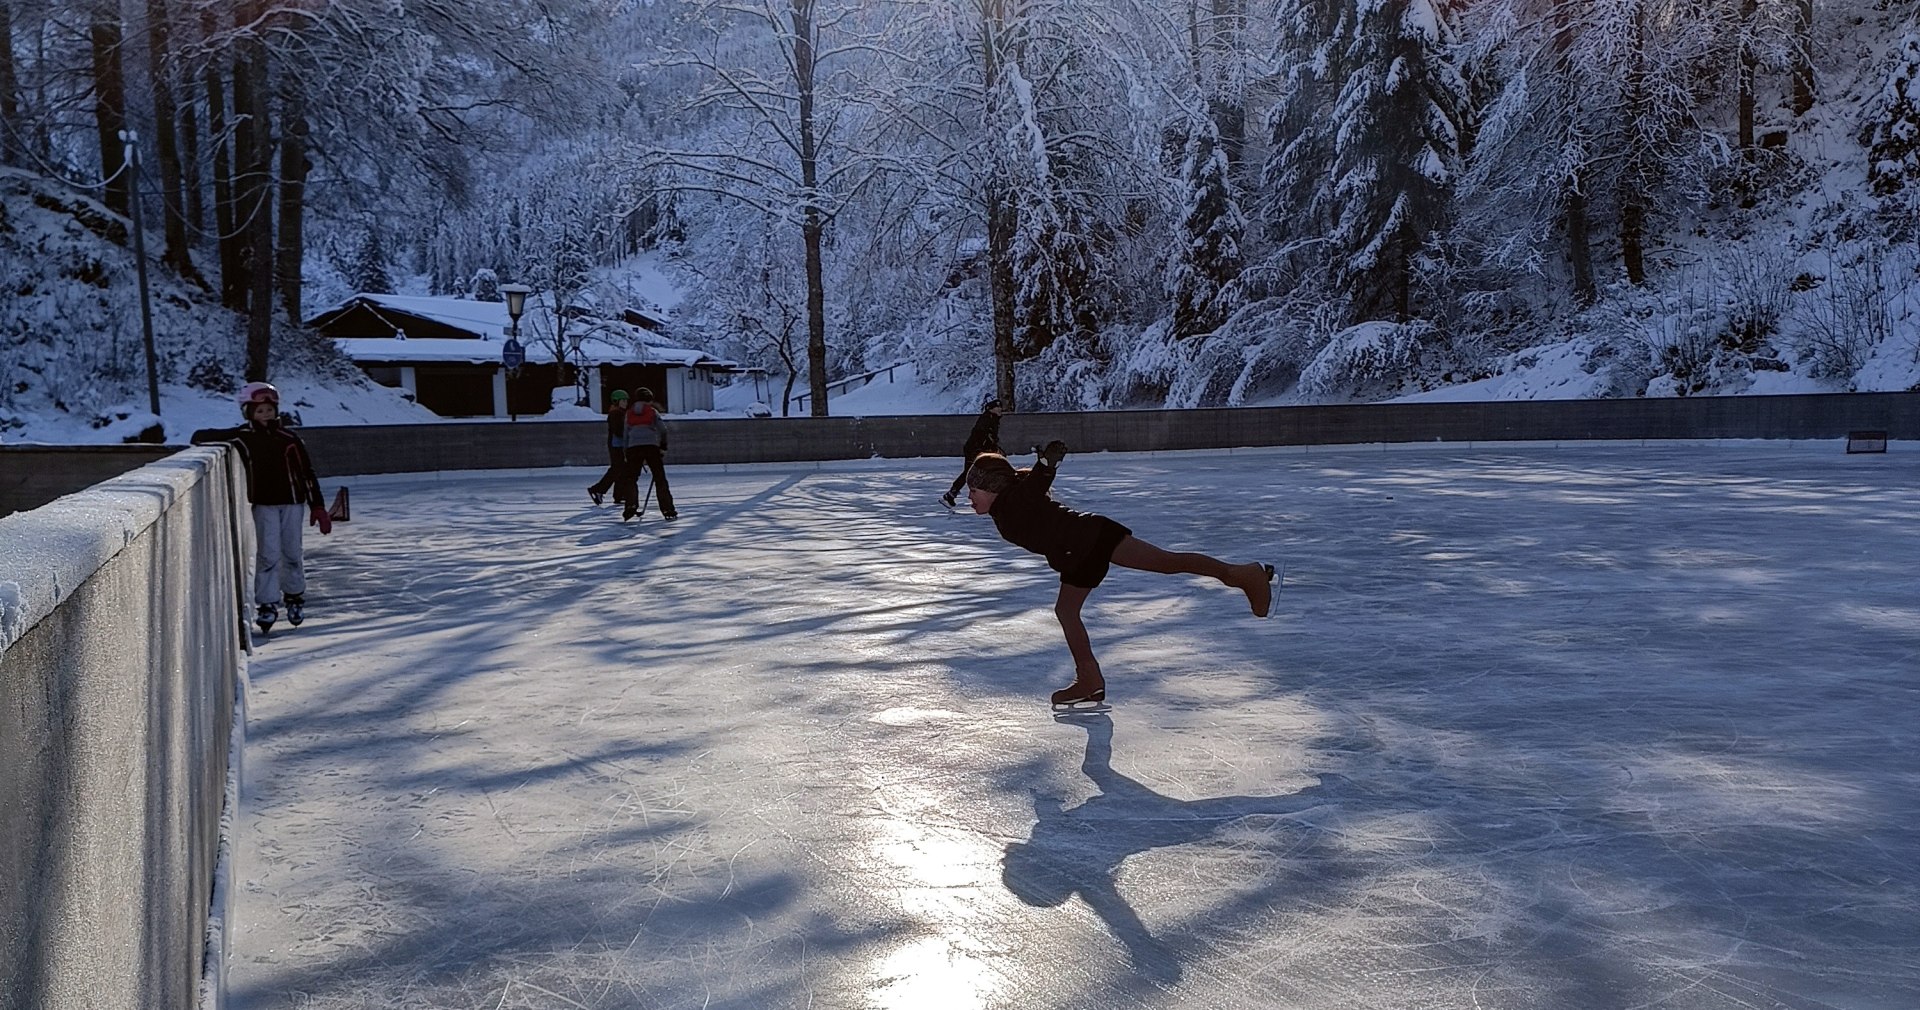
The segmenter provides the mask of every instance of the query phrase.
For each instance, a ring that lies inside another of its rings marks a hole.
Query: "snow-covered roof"
[[[358,305],[388,323],[394,336],[334,336],[335,345],[357,363],[498,363],[511,321],[504,302],[488,302],[462,298],[359,293],[309,318],[317,325]],[[734,367],[737,363],[678,345],[654,331],[623,319],[583,315],[568,319],[569,334],[584,332],[579,345],[586,361],[595,364],[662,364],[688,366]],[[519,327],[528,363],[554,362],[550,298],[543,293],[530,295]],[[424,320],[440,328],[474,334],[470,337],[405,337],[409,321]]]
[[[479,336],[498,337],[513,324],[505,303],[446,297],[412,296],[361,293],[354,295],[320,315],[326,315],[360,302],[377,309],[389,309],[426,318],[454,328],[467,330]],[[546,303],[543,297],[529,296],[523,321]]]
[[[415,338],[411,339],[342,337],[334,340],[334,344],[357,363],[499,363],[505,339]],[[626,345],[618,346],[590,338],[581,342],[584,359],[591,364],[651,364],[728,366],[732,364],[699,351],[675,347],[645,346],[638,350]],[[527,340],[522,334],[527,363],[553,363],[554,357],[551,340]]]

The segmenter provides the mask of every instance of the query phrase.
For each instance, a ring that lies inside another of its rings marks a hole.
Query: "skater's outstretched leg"
[[[1055,705],[1067,705],[1083,702],[1099,702],[1104,700],[1104,678],[1090,643],[1090,639],[1081,617],[1082,606],[1092,590],[1062,582],[1054,609],[1075,664],[1075,681],[1068,687],[1053,693],[1050,701]]]
[[[1265,565],[1254,562],[1232,565],[1208,555],[1190,552],[1170,552],[1131,535],[1123,539],[1114,550],[1111,563],[1138,570],[1169,574],[1193,574],[1214,578],[1226,585],[1244,591],[1255,616],[1266,617],[1271,605],[1271,572]]]

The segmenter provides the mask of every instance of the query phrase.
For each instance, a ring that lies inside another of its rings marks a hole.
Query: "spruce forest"
[[[820,413],[827,380],[906,360],[938,386],[1000,396],[1027,410],[1384,399],[1484,379],[1554,357],[1592,379],[1583,396],[1703,395],[1791,388],[1912,389],[1920,371],[1920,0],[61,0],[0,0],[0,370],[0,411],[84,405],[86,387],[129,384],[127,355],[78,351],[107,330],[137,340],[126,260],[89,254],[26,227],[29,212],[53,211],[109,247],[127,248],[126,223],[138,202],[156,279],[165,380],[214,390],[293,369],[361,381],[299,323],[358,290],[495,298],[506,280],[613,308],[634,296],[619,269],[635,255],[657,256],[682,284],[676,338],[796,378]]]

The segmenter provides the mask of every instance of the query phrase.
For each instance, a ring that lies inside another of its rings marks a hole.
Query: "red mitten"
[[[332,521],[327,511],[322,507],[316,506],[311,509],[310,516],[310,525],[317,524],[322,535],[330,534],[332,526]]]

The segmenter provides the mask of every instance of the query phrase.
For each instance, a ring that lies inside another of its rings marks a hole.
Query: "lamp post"
[[[157,378],[157,359],[150,304],[149,282],[144,241],[140,186],[140,167],[137,131],[127,129],[119,131],[119,138],[124,144],[123,162],[132,173],[130,209],[134,227],[135,251],[150,409],[157,419],[161,412]]]
[[[519,334],[518,325],[520,318],[524,312],[526,299],[532,289],[524,284],[501,285],[499,289],[505,300],[510,319],[509,338],[503,350],[503,363],[506,368],[508,381],[507,400],[511,421],[517,421],[517,412],[513,409],[510,382],[516,378],[520,367],[524,362],[524,349],[518,339]]]
[[[526,298],[531,292],[532,288],[521,284],[506,284],[499,287],[499,291],[504,297],[513,328],[512,334],[517,340],[518,332],[518,321],[524,312]]]

